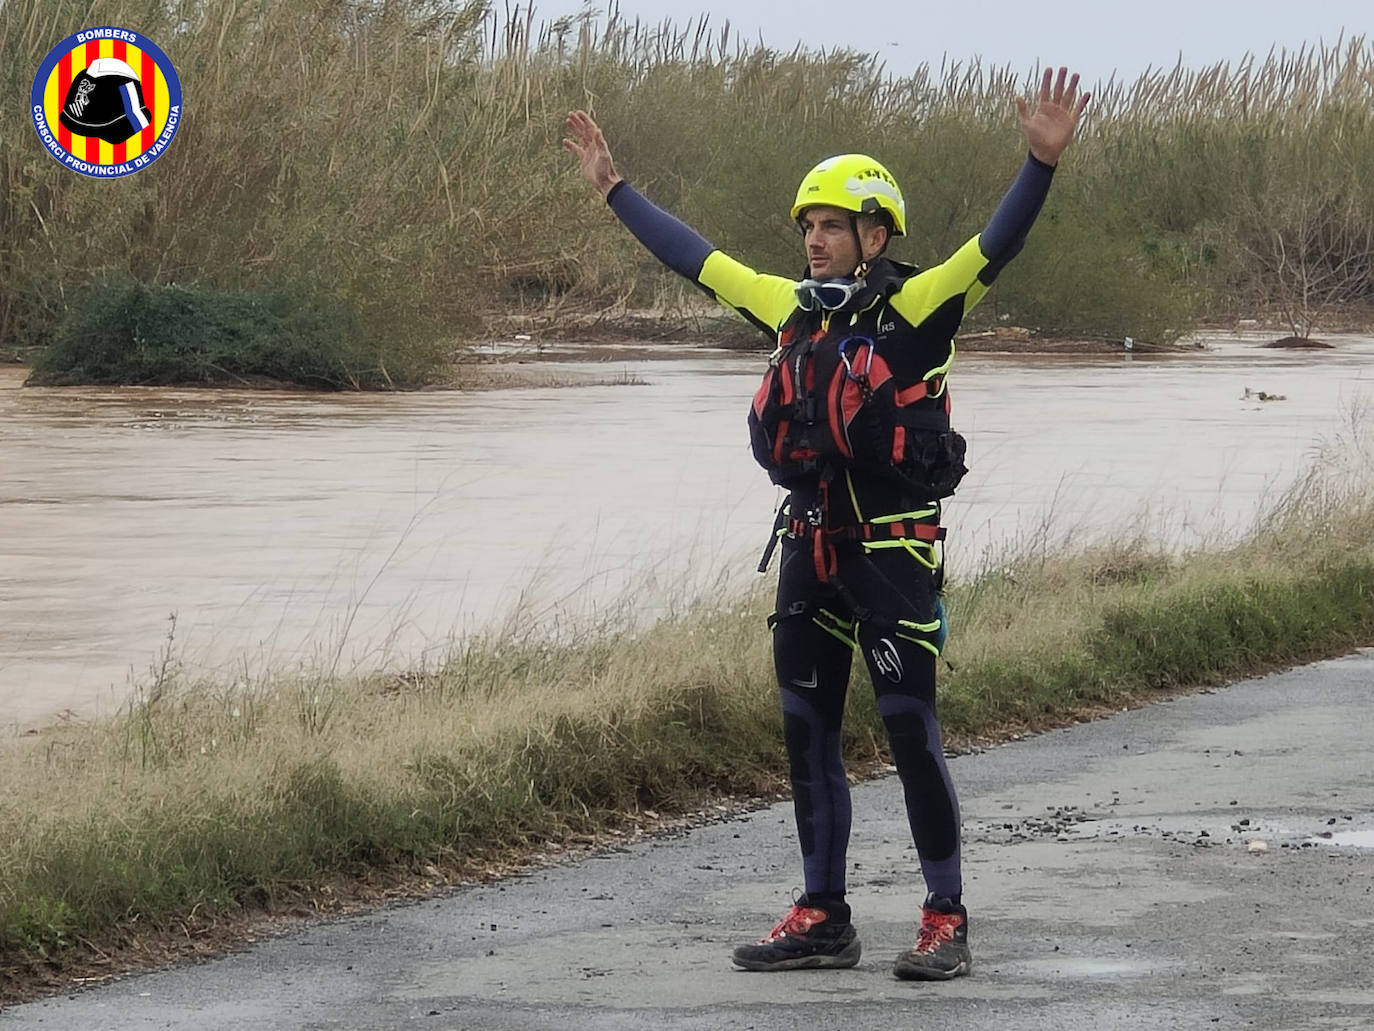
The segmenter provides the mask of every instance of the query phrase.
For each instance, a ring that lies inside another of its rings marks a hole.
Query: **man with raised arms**
[[[946,980],[970,971],[969,920],[962,896],[959,814],[936,715],[936,660],[945,642],[940,506],[965,472],[963,439],[951,430],[949,383],[955,330],[1021,246],[1045,199],[1060,156],[1070,143],[1089,97],[1064,68],[1045,70],[1035,105],[1016,99],[1029,156],[986,226],[940,265],[922,271],[884,256],[891,237],[906,233],[905,203],[897,181],[880,162],[864,154],[825,158],[803,177],[790,213],[801,231],[808,268],[802,280],[757,272],[716,249],[692,229],[654,205],[619,176],[603,133],[587,112],[572,112],[564,145],[619,219],[657,258],[765,331],[777,344],[748,416],[753,452],[773,480],[789,492],[764,561],[780,541],[781,556],[775,613],[769,619],[806,891],[764,939],[735,949],[733,963],[750,971],[855,966],[861,948],[844,895],[851,800],[843,763],[841,725],[853,654],[859,651],[868,668],[905,796],[905,806],[925,885],[915,943],[895,958],[894,974],[903,979]]]

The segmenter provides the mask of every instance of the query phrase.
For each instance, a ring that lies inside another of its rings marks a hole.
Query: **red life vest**
[[[899,273],[880,285],[863,311],[834,311],[825,329],[818,313],[798,308],[780,330],[777,347],[754,398],[748,420],[754,456],[777,484],[789,488],[802,481],[827,480],[842,467],[876,475],[911,489],[925,501],[951,496],[965,472],[965,440],[950,428],[948,401],[940,376],[905,383],[893,374],[886,353],[903,345],[905,322],[881,302],[911,273],[893,263],[882,263]]]

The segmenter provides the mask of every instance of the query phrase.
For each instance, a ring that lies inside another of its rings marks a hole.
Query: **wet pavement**
[[[1374,779],[1370,776],[1368,716],[1374,688],[1373,650],[1029,738],[951,761],[964,812],[966,889],[975,958],[973,975],[944,985],[897,982],[890,974],[891,959],[910,943],[920,891],[896,779],[857,785],[849,896],[866,951],[854,970],[753,974],[732,970],[729,949],[764,932],[785,908],[799,874],[788,805],[778,805],[668,839],[640,841],[604,854],[420,903],[300,931],[204,965],[154,973],[0,1014],[0,1029],[250,1029],[570,1031],[643,1028],[884,1031],[912,1026],[977,1029],[1362,1029],[1374,1026],[1374,848]]]

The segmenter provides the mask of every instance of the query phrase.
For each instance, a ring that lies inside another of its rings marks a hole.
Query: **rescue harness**
[[[868,288],[855,298],[852,309],[821,311],[799,307],[783,326],[748,415],[753,456],[777,484],[789,489],[816,486],[816,503],[805,513],[791,513],[788,505],[782,506],[758,569],[765,571],[779,538],[810,539],[817,577],[823,582],[835,582],[838,543],[857,542],[866,550],[902,546],[932,571],[940,568],[934,545],[945,537],[938,523],[939,504],[921,510],[865,519],[853,494],[852,470],[900,486],[902,494],[933,502],[951,495],[966,472],[964,438],[951,430],[943,367],[909,383],[894,374],[884,353],[887,334],[897,334],[892,346],[901,347],[900,317],[883,303],[916,269],[884,259],[865,272]],[[831,526],[828,490],[841,473],[849,485],[856,523]]]

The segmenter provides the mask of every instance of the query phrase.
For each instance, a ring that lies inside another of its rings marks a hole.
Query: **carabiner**
[[[855,335],[846,338],[838,343],[837,348],[841,359],[845,367],[847,378],[855,382],[866,383],[868,379],[868,373],[871,368],[875,345],[873,340],[867,336]],[[846,349],[848,345],[858,340],[860,350],[866,343],[868,348],[864,358],[862,371],[856,372]]]

